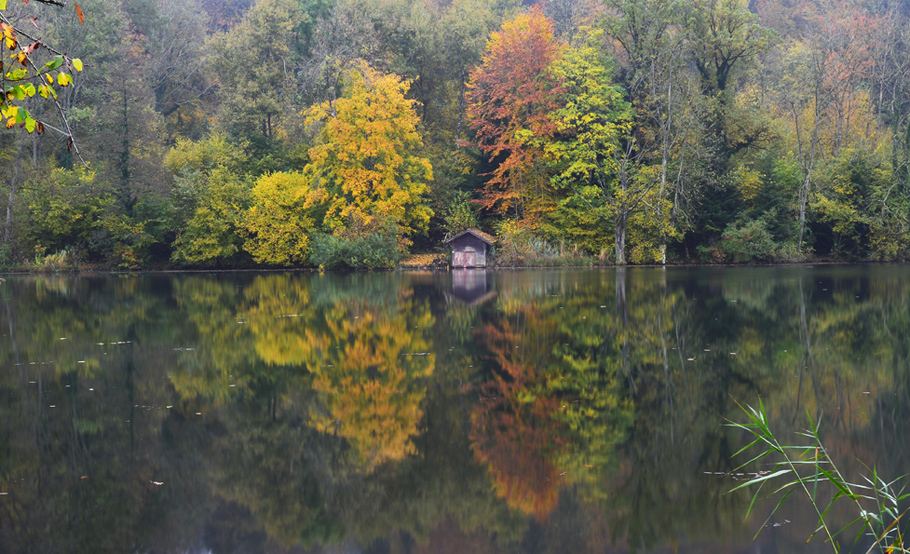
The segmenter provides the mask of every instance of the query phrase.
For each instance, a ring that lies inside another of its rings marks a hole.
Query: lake
[[[726,422],[746,420],[739,404],[765,403],[773,428],[787,442],[808,425],[807,414],[820,419],[824,442],[846,475],[857,480],[872,467],[888,478],[910,472],[910,265],[851,266],[426,272],[337,275],[286,273],[173,274],[78,276],[8,276],[0,288],[0,540],[4,552],[128,552],[497,553],[678,552],[682,553],[831,552],[819,536],[805,544],[815,527],[810,505],[796,495],[765,524],[775,500],[762,495],[749,518],[750,490],[730,491],[742,481],[744,456],[733,457],[748,438]],[[856,516],[845,503],[830,518],[844,524]]]

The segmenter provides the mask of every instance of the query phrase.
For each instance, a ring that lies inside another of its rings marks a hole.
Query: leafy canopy
[[[500,31],[492,33],[481,65],[472,71],[469,84],[467,116],[476,132],[479,148],[498,164],[491,173],[480,203],[486,208],[506,212],[514,209],[523,218],[535,210],[534,205],[546,183],[546,176],[538,162],[542,156],[539,139],[552,137],[557,128],[550,114],[558,107],[557,96],[563,89],[549,70],[553,61],[561,57],[564,47],[555,38],[551,21],[536,9],[503,23]]]
[[[361,61],[353,64],[346,76],[343,96],[337,100],[316,105],[308,111],[308,122],[323,124],[315,146],[309,150],[311,161],[306,170],[311,179],[326,191],[329,203],[324,226],[336,232],[343,229],[352,221],[361,222],[368,227],[376,220],[386,220],[397,224],[402,235],[426,230],[432,212],[425,204],[424,198],[433,175],[429,160],[417,154],[423,144],[418,129],[419,119],[415,111],[416,101],[405,98],[411,84],[393,74],[382,74]]]

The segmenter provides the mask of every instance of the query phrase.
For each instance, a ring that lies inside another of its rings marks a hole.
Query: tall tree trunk
[[[668,85],[666,117],[661,125],[662,137],[661,162],[661,182],[657,205],[657,215],[661,231],[660,234],[660,243],[659,247],[661,256],[661,264],[666,265],[666,254],[667,238],[663,223],[663,216],[661,208],[661,202],[664,197],[666,185],[667,166],[669,155],[669,142],[670,130],[672,122],[671,116],[672,112],[672,77]]]
[[[3,234],[3,243],[9,245],[12,237],[13,216],[12,215],[15,197],[21,176],[22,160],[24,152],[25,141],[25,137],[20,137],[18,143],[14,171],[9,183],[9,192],[4,231]]]
[[[459,96],[459,101],[458,116],[456,132],[456,148],[460,149],[459,143],[461,139],[463,125],[466,106],[466,93],[467,75],[463,67],[460,74],[461,78],[461,88]]]
[[[800,206],[799,221],[799,230],[797,251],[801,253],[806,221],[806,210],[808,199],[809,190],[811,183],[811,177],[814,166],[815,157],[818,144],[818,126],[816,118],[812,135],[808,163],[803,184],[800,190],[799,202]]]
[[[628,154],[625,154],[620,162],[620,167],[619,176],[621,191],[621,198],[619,203],[614,209],[614,231],[615,263],[621,266],[626,264],[625,249],[626,235],[626,231],[629,213],[627,195],[629,186],[628,179]],[[631,152],[631,145],[627,151]]]
[[[624,200],[618,209],[615,218],[615,263],[618,265],[626,265],[625,250],[625,246],[627,219],[626,203]]]

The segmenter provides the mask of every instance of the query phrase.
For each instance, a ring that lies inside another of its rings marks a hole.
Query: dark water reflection
[[[726,419],[743,420],[736,403],[764,400],[781,435],[804,427],[806,411],[822,417],[827,443],[852,477],[874,464],[881,475],[898,476],[910,470],[905,421],[910,420],[910,267],[906,266],[491,272],[471,276],[440,273],[348,275],[253,274],[68,277],[10,277],[0,287],[0,540],[3,552],[671,552],[826,552],[830,547],[819,540],[804,544],[815,525],[807,506],[797,500],[752,542],[771,506],[761,505],[747,521],[748,492],[729,493],[744,436],[724,425]]]

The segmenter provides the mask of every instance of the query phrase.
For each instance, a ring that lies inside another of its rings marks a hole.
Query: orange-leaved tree
[[[550,115],[556,108],[561,86],[549,70],[552,62],[562,56],[563,47],[554,36],[552,23],[537,8],[504,23],[501,30],[491,35],[482,64],[473,71],[470,77],[467,114],[476,133],[479,148],[490,157],[495,166],[486,185],[480,204],[488,209],[503,212],[512,212],[516,218],[534,225],[548,205],[549,179],[546,170],[545,153],[540,141],[553,136],[558,128]]]

